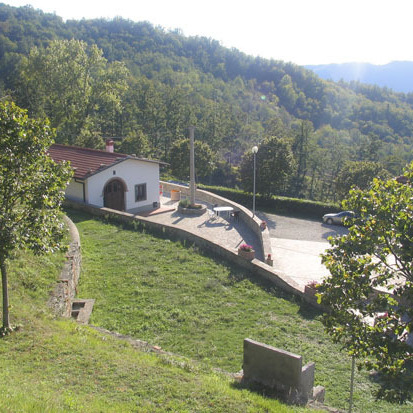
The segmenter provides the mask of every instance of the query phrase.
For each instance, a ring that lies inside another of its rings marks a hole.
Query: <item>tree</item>
[[[389,173],[385,170],[381,164],[373,161],[348,161],[341,170],[338,175],[336,181],[336,193],[339,197],[341,199],[345,198],[353,185],[362,190],[367,189],[373,179],[374,178],[385,179],[390,177]]]
[[[55,250],[61,246],[60,242],[63,234],[63,227],[58,215],[60,206],[64,196],[64,191],[70,178],[71,172],[67,164],[56,164],[48,155],[47,151],[52,142],[52,132],[47,122],[29,119],[26,113],[12,102],[0,103],[0,131],[1,135],[0,148],[0,263],[2,279],[3,307],[3,321],[2,334],[10,331],[8,287],[7,278],[7,263],[16,250],[26,247],[39,254]]]
[[[330,239],[331,247],[322,258],[331,275],[320,285],[321,303],[330,310],[323,316],[323,323],[335,342],[341,342],[352,357],[365,359],[364,366],[369,370],[380,371],[382,386],[380,395],[390,398],[404,399],[411,392],[413,381],[412,367],[413,359],[413,348],[408,344],[413,327],[413,163],[404,173],[404,181],[392,179],[386,181],[375,178],[369,190],[352,189],[348,198],[343,203],[343,208],[355,211],[357,216],[349,222],[349,233],[341,237]]]
[[[309,156],[310,137],[313,131],[313,127],[310,121],[302,121],[299,126],[299,130],[296,135],[292,148],[297,164],[296,174],[294,178],[293,187],[293,193],[296,197],[302,195],[303,190],[307,173],[307,164]]]
[[[126,138],[123,139],[120,146],[119,151],[128,154],[134,154],[139,157],[147,157],[150,153],[150,149],[148,140],[145,134],[142,131],[138,130],[137,131],[129,133]]]
[[[112,136],[118,131],[115,122],[117,116],[121,111],[121,97],[128,87],[126,81],[128,72],[123,63],[115,62],[109,64],[103,56],[103,52],[95,45],[89,46],[84,42],[73,39],[69,41],[65,40],[55,40],[45,49],[35,47],[31,49],[28,57],[23,59],[20,68],[20,102],[29,109],[29,113],[37,117],[49,117],[52,126],[57,129],[57,139],[61,142],[73,144],[79,134],[89,128],[87,133],[96,137],[101,132]],[[103,145],[102,139],[97,147]],[[91,121],[92,117],[99,121]],[[95,129],[89,129],[93,125]]]
[[[170,159],[170,165],[172,174],[180,179],[187,180],[189,176],[190,150],[190,146],[189,139],[182,139],[175,142],[171,148]],[[195,169],[197,178],[205,178],[213,172],[215,163],[215,156],[207,143],[195,141]]]
[[[277,137],[268,137],[259,145],[259,149],[256,155],[256,192],[268,196],[275,194],[284,192],[287,183],[294,168],[295,164],[290,142],[286,139]],[[253,155],[250,150],[245,153],[242,161],[240,170],[242,187],[247,191],[252,191],[253,183]]]

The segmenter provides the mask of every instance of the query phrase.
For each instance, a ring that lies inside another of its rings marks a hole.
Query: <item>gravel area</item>
[[[325,224],[321,220],[314,220],[301,218],[289,217],[283,215],[259,213],[258,211],[257,216],[261,219],[267,221],[270,234],[274,263],[274,268],[286,274],[294,280],[304,290],[305,285],[312,281],[320,282],[329,275],[327,268],[322,264],[321,255],[329,248],[328,237],[333,236],[339,236],[347,233],[347,229],[342,226]]]
[[[299,218],[294,218],[281,215],[269,214],[259,212],[257,215],[261,219],[266,220],[269,228],[271,238],[291,239],[292,240],[310,241],[323,242],[328,243],[328,236],[338,236],[346,234],[348,232],[345,227],[337,225],[328,225],[323,223],[322,220],[314,220]]]

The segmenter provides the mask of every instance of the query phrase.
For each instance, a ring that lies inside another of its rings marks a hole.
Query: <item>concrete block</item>
[[[317,402],[322,403],[324,403],[325,395],[325,388],[322,386],[317,386],[313,388],[313,390],[312,399]]]
[[[249,339],[244,339],[244,362],[243,366],[244,380],[247,382],[255,382],[275,390],[284,397],[287,402],[304,405],[313,397],[313,388],[315,372],[315,363],[311,362],[302,367],[302,357],[298,355]],[[317,397],[324,397],[320,389],[318,389]]]
[[[300,380],[302,367],[302,357],[286,351],[261,343],[248,339],[244,339],[244,362],[243,366],[244,374],[245,379],[256,381],[267,386],[273,387],[278,383],[291,387],[299,388],[301,384]]]

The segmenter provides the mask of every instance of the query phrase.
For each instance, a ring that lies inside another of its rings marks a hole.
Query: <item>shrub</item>
[[[179,207],[183,208],[194,209],[201,209],[202,207],[202,205],[200,204],[191,204],[189,199],[184,199],[179,202]]]

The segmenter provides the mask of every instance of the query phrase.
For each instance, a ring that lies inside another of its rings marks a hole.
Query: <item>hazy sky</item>
[[[185,36],[202,35],[219,41],[223,46],[236,48],[248,54],[296,63],[296,65],[353,62],[367,62],[377,64],[384,64],[394,60],[413,60],[412,31],[413,0],[218,0],[37,0],[0,0],[9,5],[16,6],[31,4],[34,8],[53,13],[65,19],[97,18],[102,17],[109,18],[120,16],[135,21],[145,20],[168,29],[180,28]]]

